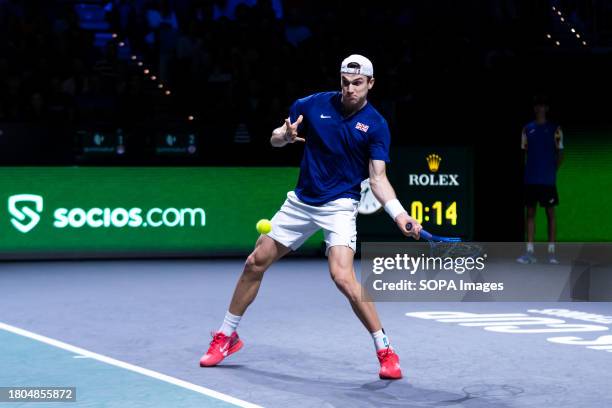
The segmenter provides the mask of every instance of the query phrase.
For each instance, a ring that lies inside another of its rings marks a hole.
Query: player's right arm
[[[385,211],[391,216],[402,233],[407,236],[411,236],[418,240],[420,237],[420,232],[422,228],[421,224],[407,213],[397,198],[396,194],[386,175],[386,163],[382,160],[369,160],[369,179],[372,192],[378,201],[384,204]],[[408,222],[412,224],[412,228],[408,231],[407,227]]]
[[[305,142],[305,139],[298,136],[298,128],[304,118],[300,114],[295,122],[291,124],[290,118],[285,119],[285,123],[281,126],[273,130],[270,142],[273,147],[282,147],[288,144],[293,143],[297,141],[301,142]]]

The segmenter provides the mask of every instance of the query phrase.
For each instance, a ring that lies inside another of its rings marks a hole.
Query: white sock
[[[227,336],[230,336],[237,328],[242,316],[238,316],[234,315],[228,311],[227,311],[222,325],[219,330],[221,332]]]
[[[548,253],[550,254],[554,254],[555,252],[555,244],[554,242],[550,242],[548,245]]]
[[[389,342],[388,338],[382,329],[375,332],[371,333],[372,337],[373,338],[376,351],[389,347]]]
[[[532,242],[528,242],[526,246],[527,248],[527,252],[533,254],[534,250],[534,243]]]

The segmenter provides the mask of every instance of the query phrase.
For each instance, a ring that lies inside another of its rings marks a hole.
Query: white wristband
[[[396,217],[402,213],[406,212],[406,211],[401,204],[397,198],[395,199],[389,200],[384,206],[385,211],[389,214],[394,221]]]

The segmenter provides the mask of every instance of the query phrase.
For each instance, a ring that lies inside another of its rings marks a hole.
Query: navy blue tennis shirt
[[[360,182],[369,177],[368,170],[369,160],[381,160],[389,163],[390,134],[387,122],[377,110],[369,103],[356,113],[346,118],[342,115],[341,92],[324,92],[311,95],[296,101],[290,108],[290,119],[292,123],[302,114],[303,120],[298,129],[299,136],[306,139],[304,154],[300,166],[300,173],[295,192],[299,199],[308,205],[319,206],[339,198],[347,198],[360,199]]]
[[[548,122],[539,124],[534,121],[526,125],[523,131],[522,140],[522,148],[527,151],[527,156],[524,179],[525,184],[534,185],[556,185],[557,160],[557,151],[563,149],[563,134],[560,127],[556,124]]]

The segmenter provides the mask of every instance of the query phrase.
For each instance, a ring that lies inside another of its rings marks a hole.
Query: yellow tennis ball
[[[272,226],[271,222],[267,219],[262,219],[257,222],[256,226],[256,230],[261,234],[267,234],[272,230]]]

